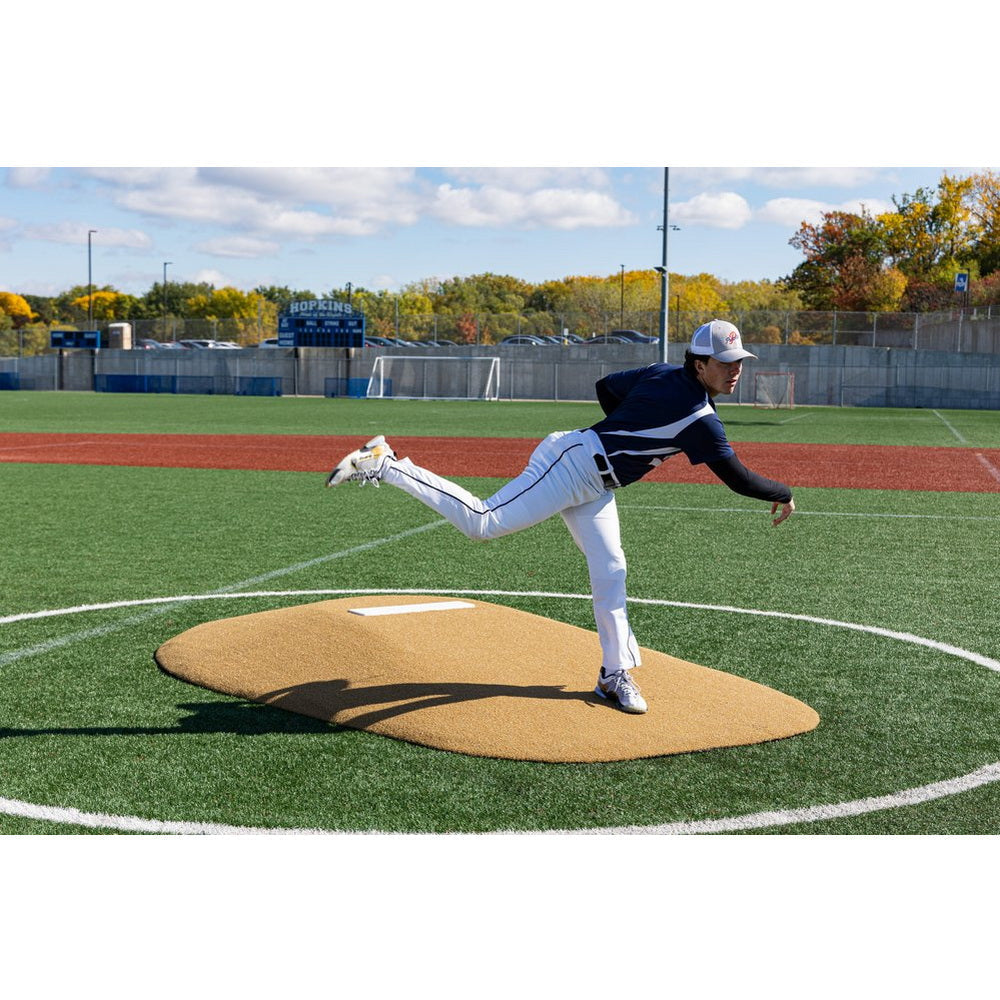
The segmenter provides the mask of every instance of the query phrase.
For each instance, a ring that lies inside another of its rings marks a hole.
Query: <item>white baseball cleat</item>
[[[377,487],[388,462],[397,457],[382,434],[371,440],[361,448],[348,454],[329,475],[326,485],[332,487],[346,481],[360,481],[361,485],[369,483]]]
[[[600,673],[598,683],[594,690],[596,694],[614,703],[624,712],[635,714],[641,714],[647,712],[647,704],[634,681],[627,670],[620,670],[611,674],[606,674],[602,666]]]

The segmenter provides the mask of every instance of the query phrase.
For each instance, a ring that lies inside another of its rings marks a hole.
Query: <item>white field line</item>
[[[1000,470],[984,455],[976,452],[976,457],[991,476],[999,482],[1000,482]]]
[[[776,422],[777,425],[782,425],[799,420],[812,416],[811,412],[798,415],[790,417]]]
[[[968,442],[961,433],[938,411],[935,409],[931,412],[942,421],[960,443],[966,444]]]
[[[796,809],[770,811],[703,821],[684,821],[643,827],[637,826],[588,830],[558,831],[564,833],[611,834],[658,834],[662,835],[727,833],[756,829],[833,820],[920,804],[962,793],[1000,780],[1000,762],[994,762],[965,775],[885,795],[840,803],[804,807]]]
[[[635,826],[597,830],[547,831],[557,833],[586,833],[679,834],[720,833],[842,818],[913,805],[956,794],[1000,780],[1000,762],[991,763],[965,775],[885,795],[858,800],[699,821],[683,821],[644,827]],[[72,808],[40,805],[0,797],[0,813],[44,821],[136,832],[190,834],[351,834],[380,831],[351,831],[246,827],[184,821],[171,821],[85,812]],[[914,635],[876,627],[783,612],[630,597],[633,603],[691,608],[791,619],[867,632],[939,650],[999,672],[1000,662],[976,653]],[[591,600],[591,595],[548,592],[418,589],[341,589],[193,595],[155,599],[166,602],[277,596],[317,596],[374,594],[437,594],[487,597],[492,596],[536,597]],[[118,602],[47,611],[48,616],[72,614],[81,611],[147,602]],[[18,621],[38,613],[12,617]]]
[[[874,518],[907,519],[934,519],[952,521],[968,520],[973,521],[1000,521],[1000,515],[942,515],[858,512],[814,511],[797,509],[792,517],[809,516]],[[643,511],[674,511],[681,512],[753,514],[759,516],[770,516],[768,507],[748,508],[675,506],[655,505],[619,505],[620,512]],[[1000,479],[1000,470],[996,474]]]
[[[43,654],[82,641],[112,633],[169,612],[181,602],[191,597],[176,598],[155,598],[78,606],[78,611],[105,610],[121,607],[155,606],[152,609],[116,622],[55,637],[35,645],[0,654],[0,667],[36,655]],[[401,540],[446,524],[443,519],[401,532],[395,535],[370,541],[338,552],[332,553],[278,569],[219,588],[214,594],[224,595],[325,563],[350,556]],[[42,611],[19,615],[0,617],[0,625],[21,621],[52,616],[53,612]]]

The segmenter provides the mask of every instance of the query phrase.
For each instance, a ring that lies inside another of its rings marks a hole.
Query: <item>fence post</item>
[[[913,349],[917,350],[919,326],[920,324],[920,314],[915,312],[914,317]]]

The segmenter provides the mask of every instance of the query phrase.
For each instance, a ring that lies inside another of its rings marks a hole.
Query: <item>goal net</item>
[[[794,374],[787,372],[757,372],[755,376],[755,383],[754,406],[764,408],[794,408]]]
[[[380,355],[375,359],[366,394],[369,398],[431,399],[470,399],[497,400],[499,396],[500,358],[494,357],[398,356]]]

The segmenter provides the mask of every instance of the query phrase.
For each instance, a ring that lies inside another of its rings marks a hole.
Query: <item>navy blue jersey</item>
[[[728,458],[734,454],[712,401],[704,387],[681,367],[658,363],[645,367],[614,373],[597,382],[598,399],[607,416],[590,428],[599,435],[620,486],[625,486],[639,479],[671,455],[683,452],[693,465]]]

